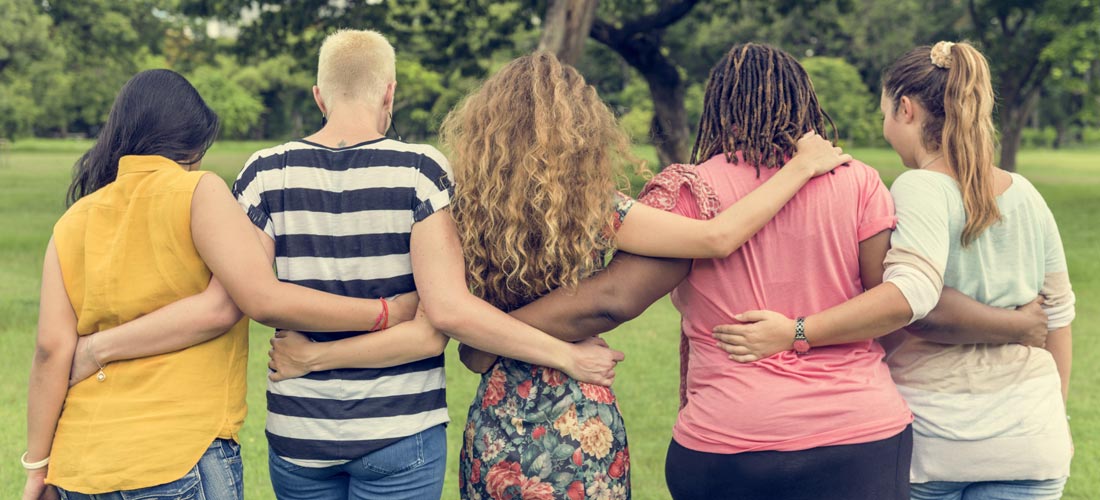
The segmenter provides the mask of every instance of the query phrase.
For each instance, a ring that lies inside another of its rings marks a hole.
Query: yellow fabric
[[[177,480],[188,473],[216,437],[235,439],[245,417],[247,320],[242,320],[223,336],[178,352],[109,364],[105,369],[106,378],[102,383],[92,376],[69,390],[55,436],[47,482],[72,491],[92,494],[148,487]],[[125,323],[173,302],[205,290],[211,275],[192,244],[190,208],[193,192],[204,172],[187,172],[176,163],[160,156],[126,156],[120,160],[117,180],[74,204],[54,226],[54,240],[60,260],[65,286],[78,320],[78,334],[86,335]]]

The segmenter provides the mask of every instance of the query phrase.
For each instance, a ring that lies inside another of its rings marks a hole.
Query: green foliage
[[[202,66],[188,77],[210,107],[218,114],[221,121],[221,137],[238,139],[246,137],[248,133],[258,122],[265,108],[256,93],[237,81],[241,74],[237,65],[231,58],[222,56],[217,59],[217,66]]]
[[[49,38],[51,19],[43,13],[33,0],[7,0],[3,15],[0,19],[0,137],[16,137],[29,135],[44,124],[56,124],[62,121],[59,103],[65,100],[72,80],[63,73],[61,60],[65,52]]]
[[[837,126],[840,137],[849,145],[865,145],[877,143],[881,131],[876,110],[878,103],[878,95],[870,92],[864,84],[856,68],[842,59],[830,57],[810,57],[801,61],[813,83],[819,102]]]

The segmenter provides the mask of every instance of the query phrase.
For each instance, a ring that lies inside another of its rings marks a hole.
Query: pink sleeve
[[[876,171],[871,167],[864,165],[864,176],[859,195],[859,217],[858,238],[861,242],[885,230],[896,228],[897,220],[893,200],[889,192]]]

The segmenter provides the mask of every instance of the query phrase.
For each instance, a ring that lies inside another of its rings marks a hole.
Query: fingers
[[[715,334],[720,334],[744,336],[748,334],[752,325],[739,324],[737,325],[719,325],[715,327],[712,332]]]
[[[612,360],[616,362],[614,363],[619,363],[625,359],[625,353],[616,350],[612,350]],[[604,345],[606,346],[606,342]]]
[[[840,154],[839,157],[840,164],[844,165],[849,163],[853,161],[853,157],[849,154]]]
[[[756,355],[750,354],[745,355],[730,355],[729,358],[734,361],[741,363],[749,363],[757,361],[759,359]]]
[[[594,338],[593,342],[601,346],[610,348],[609,344],[603,339],[599,337],[592,337]]]
[[[734,316],[735,319],[743,323],[754,323],[768,319],[771,314],[777,314],[770,311],[756,310],[750,310]]]

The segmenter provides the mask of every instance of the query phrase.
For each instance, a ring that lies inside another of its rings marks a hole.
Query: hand
[[[743,363],[753,362],[792,348],[795,331],[795,321],[775,312],[758,310],[746,312],[733,317],[742,324],[716,326],[713,331],[713,336],[718,340],[718,347],[730,354],[730,359]]]
[[[560,369],[568,375],[578,381],[610,387],[615,377],[614,368],[617,363],[625,359],[625,355],[621,352],[611,349],[607,343],[598,337],[593,337],[571,345],[572,353]]]
[[[853,160],[850,154],[844,154],[840,147],[836,147],[830,142],[815,132],[808,132],[799,139],[796,144],[796,153],[792,160],[802,161],[805,168],[811,171],[814,177],[827,173],[839,166]]]
[[[415,291],[400,295],[389,302],[389,319],[387,327],[391,327],[403,322],[412,320],[416,315],[419,303],[419,299],[418,295]]]
[[[46,466],[42,468],[27,471],[27,478],[23,492],[22,500],[57,500],[59,497],[55,487],[44,484],[48,469]]]
[[[1045,347],[1047,336],[1049,332],[1047,328],[1048,320],[1046,313],[1042,309],[1043,299],[1041,296],[1028,303],[1015,309],[1019,312],[1020,324],[1023,328],[1021,331],[1018,343],[1026,346]]]
[[[93,375],[99,371],[99,365],[94,358],[95,355],[89,347],[95,334],[79,336],[75,349],[69,377],[69,388]]]
[[[459,355],[462,362],[467,368],[475,373],[483,374],[489,371],[499,356],[479,350],[464,344],[459,344]]]
[[[286,330],[278,330],[270,341],[272,348],[268,353],[270,360],[267,366],[274,371],[268,377],[272,382],[301,377],[313,371],[311,367],[316,360],[318,346],[307,337],[299,332]]]

